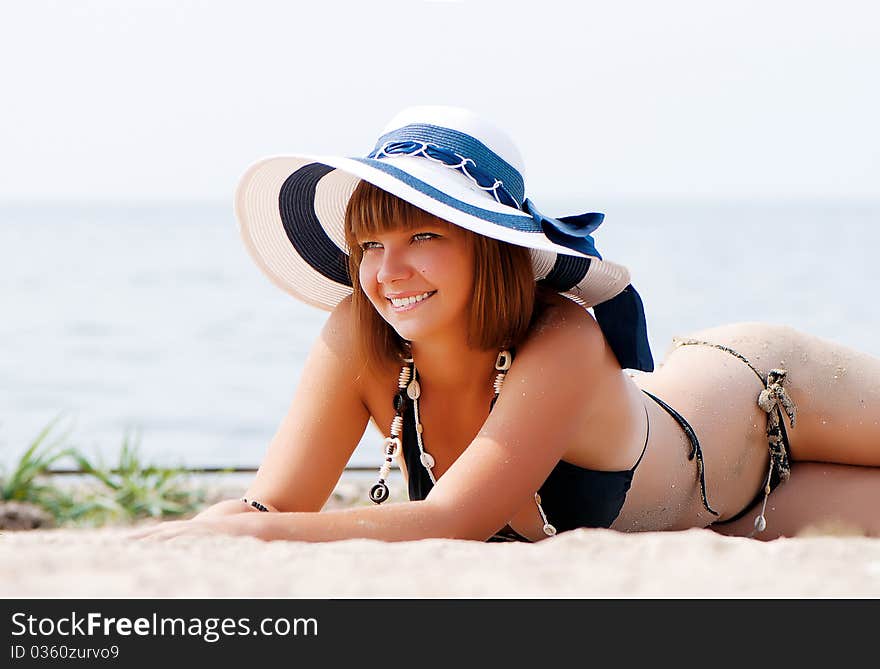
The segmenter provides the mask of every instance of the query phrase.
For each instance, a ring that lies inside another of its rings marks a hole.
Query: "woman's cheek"
[[[359,280],[361,288],[370,300],[375,306],[377,291],[377,283],[375,279],[376,272],[369,267],[370,263],[365,259],[361,263],[359,269]]]
[[[381,314],[385,302],[385,298],[379,294],[379,283],[376,279],[376,269],[371,267],[365,259],[358,270],[358,278],[361,284],[361,289],[375,309]]]

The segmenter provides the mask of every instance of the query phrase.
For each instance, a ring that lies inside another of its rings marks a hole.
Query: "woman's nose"
[[[406,253],[386,247],[383,251],[382,260],[381,264],[377,273],[377,281],[380,283],[390,283],[396,280],[405,279],[411,275],[412,269],[407,259]]]

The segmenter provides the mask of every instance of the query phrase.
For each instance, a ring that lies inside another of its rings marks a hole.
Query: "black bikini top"
[[[618,516],[630,488],[634,472],[644,455],[648,440],[638,460],[631,469],[622,471],[598,471],[586,469],[561,460],[556,465],[538,491],[542,506],[550,523],[560,532],[583,527],[595,527],[608,528]],[[408,484],[409,500],[424,500],[433,486],[427,471],[421,464],[414,421],[413,400],[407,399],[404,413],[402,450],[408,474]],[[427,443],[426,450],[430,452]]]

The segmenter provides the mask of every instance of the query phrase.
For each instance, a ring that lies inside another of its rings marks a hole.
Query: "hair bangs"
[[[357,239],[363,237],[396,230],[415,228],[426,214],[414,205],[362,180],[355,189],[349,201],[346,217],[345,233],[350,248],[357,246]]]

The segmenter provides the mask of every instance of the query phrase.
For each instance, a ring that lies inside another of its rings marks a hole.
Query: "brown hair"
[[[526,335],[535,311],[536,285],[529,249],[513,245],[470,232],[467,237],[474,254],[474,278],[473,297],[468,323],[467,341],[471,347],[485,350],[516,346]],[[349,272],[353,285],[353,304],[356,335],[362,354],[371,366],[378,370],[387,365],[396,365],[409,355],[406,343],[378,313],[362,289],[358,279],[363,252],[358,243],[357,238],[393,230],[414,228],[432,215],[401,199],[365,181],[361,181],[352,194],[345,215],[345,236],[350,251]]]

